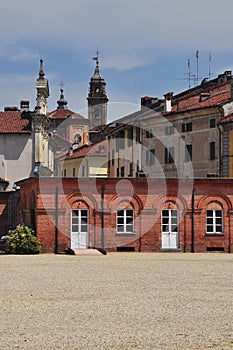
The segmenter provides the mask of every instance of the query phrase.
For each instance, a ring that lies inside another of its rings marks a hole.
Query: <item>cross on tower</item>
[[[96,55],[97,56],[93,57],[93,60],[97,61],[96,62],[97,67],[99,64],[99,52],[97,48]]]

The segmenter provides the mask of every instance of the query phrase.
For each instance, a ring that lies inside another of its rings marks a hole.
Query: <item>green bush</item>
[[[15,230],[14,229],[8,237],[7,235],[6,248],[6,253],[11,254],[39,254],[40,252],[40,243],[36,237],[35,238],[34,232],[32,229],[27,226],[19,226],[21,225],[17,226]]]

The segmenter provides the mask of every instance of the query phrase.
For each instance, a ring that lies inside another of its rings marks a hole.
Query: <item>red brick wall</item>
[[[231,179],[205,179],[192,181],[188,180],[167,179],[166,184],[166,189],[161,188],[161,181],[154,179],[103,179],[43,178],[39,179],[28,179],[20,182],[21,200],[21,216],[24,209],[24,194],[27,193],[27,213],[33,196],[36,196],[36,229],[37,235],[41,242],[43,252],[53,252],[55,244],[56,194],[58,188],[58,249],[63,252],[66,247],[70,246],[71,222],[71,209],[80,208],[87,208],[89,212],[89,246],[96,247],[101,247],[103,242],[104,248],[110,251],[116,251],[118,246],[133,247],[136,251],[159,252],[162,246],[161,223],[161,209],[174,208],[179,210],[180,219],[179,224],[179,249],[184,252],[204,252],[215,248],[233,252],[233,184]],[[224,212],[224,235],[206,235],[206,210],[211,207],[220,206]],[[135,216],[134,234],[124,235],[116,234],[116,210],[123,208],[133,208]],[[192,246],[192,203],[191,199],[192,189],[194,189],[194,246]],[[102,205],[104,209],[104,238],[102,234]],[[100,198],[102,194],[104,201]]]
[[[12,218],[13,213],[12,212],[12,201],[9,200],[10,196],[10,193],[8,192],[2,192],[0,196],[0,237],[6,234],[8,230],[8,218],[10,214]]]

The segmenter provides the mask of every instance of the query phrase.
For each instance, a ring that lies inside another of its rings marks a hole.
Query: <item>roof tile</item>
[[[30,133],[30,124],[29,120],[25,119],[21,119],[21,112],[19,111],[3,111],[5,112],[0,112],[0,133]]]

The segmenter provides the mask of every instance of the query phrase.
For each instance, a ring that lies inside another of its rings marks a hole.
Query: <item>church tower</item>
[[[43,61],[41,58],[40,63],[39,77],[37,79],[36,85],[37,95],[37,100],[36,98],[37,103],[36,107],[37,113],[44,115],[46,115],[47,111],[47,99],[49,96],[49,88],[48,81],[49,80],[45,79],[45,75],[43,65]]]
[[[33,165],[33,176],[43,175],[50,176],[53,172],[53,152],[49,144],[49,134],[48,130],[51,124],[47,114],[47,99],[49,96],[49,86],[48,81],[45,76],[43,65],[43,61],[41,58],[40,62],[40,66],[39,75],[36,82],[36,92],[37,90],[36,106],[34,111],[30,113],[32,132],[32,143]]]
[[[96,65],[95,69],[94,74],[91,78],[89,86],[89,93],[87,98],[88,102],[88,117],[90,129],[96,128],[94,129],[101,130],[107,123],[107,106],[108,98],[106,92],[106,83],[104,79],[100,73],[99,65],[98,50],[97,52],[97,56],[92,59],[96,61]]]

